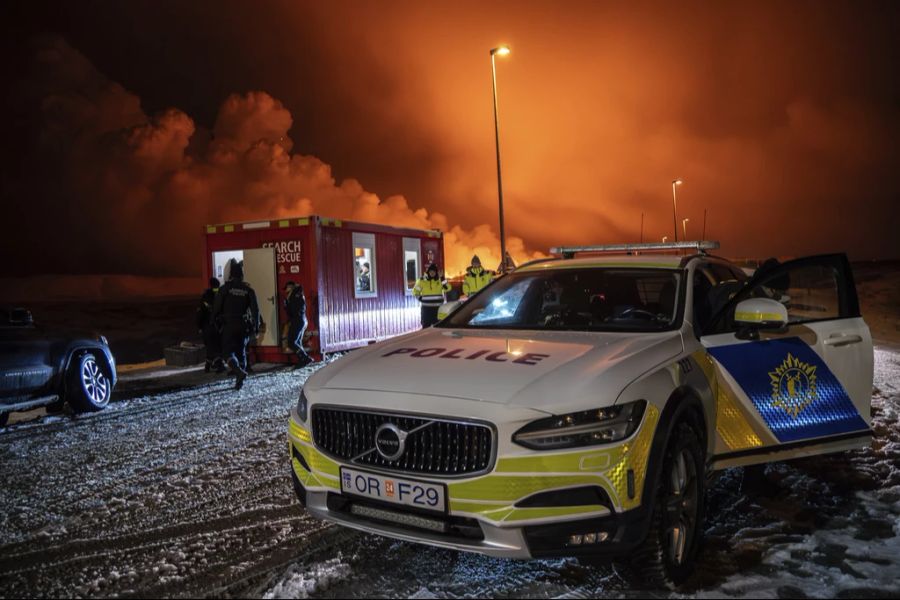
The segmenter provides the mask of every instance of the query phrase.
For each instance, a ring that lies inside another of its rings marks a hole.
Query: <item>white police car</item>
[[[289,432],[293,480],[299,497],[312,515],[361,530],[432,545],[512,558],[564,556],[627,560],[644,581],[667,587],[685,580],[694,564],[704,513],[705,485],[709,471],[856,448],[869,442],[873,355],[870,333],[861,317],[849,262],[841,253],[763,266],[752,278],[728,261],[705,254],[716,242],[557,249],[563,257],[531,263],[496,281],[434,327],[359,350],[320,370],[308,381],[291,416]],[[688,248],[698,252],[689,256],[633,253]]]

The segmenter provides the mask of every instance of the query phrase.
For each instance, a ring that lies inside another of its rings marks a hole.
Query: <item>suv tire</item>
[[[104,409],[109,402],[112,391],[112,384],[103,367],[99,364],[95,355],[87,352],[73,358],[67,376],[67,400],[75,413],[95,412]]]

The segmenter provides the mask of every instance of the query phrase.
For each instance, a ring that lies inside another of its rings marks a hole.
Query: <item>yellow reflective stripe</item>
[[[212,233],[216,233],[216,227],[214,226],[208,226],[206,227],[206,231],[208,234]]]
[[[740,403],[734,396],[733,392],[720,379],[717,392],[716,415],[716,430],[729,449],[734,451],[763,446],[763,442],[740,407]]]
[[[311,443],[311,435],[309,431],[296,423],[292,418],[289,422],[289,434],[304,442]]]
[[[290,225],[290,221],[288,220],[279,220],[278,223],[279,227],[287,227]]]
[[[309,218],[300,218],[297,220],[297,224],[300,225],[308,225],[309,223]]]
[[[622,457],[622,447],[617,447],[610,450],[540,455],[530,455],[521,457],[503,458],[497,462],[496,473],[576,473],[590,470],[597,471],[608,467],[614,462]]]
[[[714,393],[716,386],[715,365],[712,358],[704,348],[691,353],[691,357],[701,370],[711,390]]]
[[[317,450],[310,444],[296,441],[292,438],[291,442],[296,449],[300,452],[313,472],[318,474],[336,479],[339,477],[339,464],[324,455]]]
[[[451,498],[458,497],[475,500],[498,501],[507,501],[512,503],[532,494],[557,488],[573,487],[579,485],[599,485],[610,491],[609,484],[606,479],[595,474],[551,475],[545,475],[538,473],[530,473],[522,476],[510,475],[495,475],[487,476],[474,480],[450,483],[448,487]]]
[[[769,321],[780,322],[784,320],[784,316],[777,313],[746,312],[745,312],[736,312],[735,317],[735,321],[754,322],[758,322]]]
[[[234,230],[234,225],[226,225],[223,227],[223,231],[226,232],[233,232]]]
[[[640,505],[651,445],[659,418],[659,410],[653,405],[648,403],[643,423],[636,437],[630,442],[623,445],[623,456],[610,470],[605,472],[616,492],[617,498],[613,498],[614,501],[618,500],[617,504],[626,510]],[[634,498],[628,498],[627,473],[631,469],[634,473]]]

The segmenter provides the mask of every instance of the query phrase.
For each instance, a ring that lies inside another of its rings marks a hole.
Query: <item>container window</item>
[[[377,296],[376,263],[376,257],[375,238],[374,234],[354,233],[353,237],[354,283],[355,297],[360,298]]]
[[[405,275],[406,294],[411,295],[416,282],[422,273],[421,254],[421,240],[414,238],[403,238],[403,258],[404,262],[403,267]]]

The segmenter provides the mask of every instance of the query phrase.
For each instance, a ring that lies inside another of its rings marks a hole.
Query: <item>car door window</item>
[[[772,267],[758,273],[745,289],[741,290],[727,305],[727,309],[719,314],[712,325],[712,333],[720,333],[735,330],[733,317],[736,303],[748,298],[770,298],[782,303],[787,310],[789,325],[855,317],[859,315],[858,305],[848,263],[843,255],[828,255],[801,259]]]

